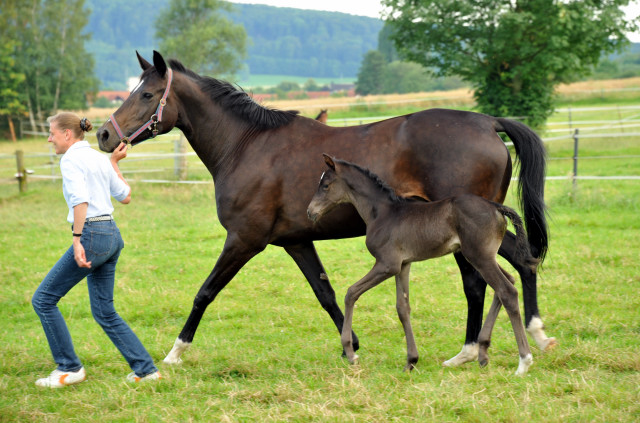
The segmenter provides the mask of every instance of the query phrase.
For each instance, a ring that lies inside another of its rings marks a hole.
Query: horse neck
[[[182,131],[193,149],[215,179],[224,172],[225,164],[230,162],[230,158],[237,149],[248,129],[248,125],[226,111],[219,105],[202,93],[192,81],[192,85],[180,91],[180,120],[175,126]]]
[[[356,171],[352,173],[356,176],[347,180],[343,179],[349,188],[348,195],[350,202],[356,209],[358,213],[367,225],[379,215],[380,209],[392,203],[387,194],[383,192],[377,184],[366,176]]]

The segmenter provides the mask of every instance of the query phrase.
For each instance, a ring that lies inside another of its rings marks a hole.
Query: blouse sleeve
[[[63,179],[63,184],[67,193],[67,199],[68,205],[72,208],[81,203],[88,203],[90,199],[85,175],[81,167],[69,160],[61,160],[60,166]]]
[[[116,200],[121,201],[125,199],[129,195],[130,191],[130,187],[123,181],[118,176],[114,169],[110,166],[110,193]]]

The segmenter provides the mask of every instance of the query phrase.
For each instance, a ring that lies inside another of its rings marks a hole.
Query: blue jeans
[[[92,315],[124,357],[137,376],[143,377],[157,370],[151,357],[135,334],[114,309],[113,296],[116,264],[124,244],[119,231],[114,221],[85,222],[81,238],[81,243],[85,249],[86,259],[91,262],[91,268],[81,268],[75,263],[73,246],[70,247],[49,272],[35,292],[32,300],[32,304],[43,326],[54,359],[60,371],[78,371],[82,365],[74,350],[70,334],[57,304],[71,289],[86,277],[88,286]]]

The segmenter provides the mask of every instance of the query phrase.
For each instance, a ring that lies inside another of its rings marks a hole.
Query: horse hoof
[[[350,364],[353,365],[357,365],[359,362],[359,356],[356,354],[354,354],[352,358],[348,359]]]
[[[181,358],[174,359],[167,356],[163,361],[164,363],[172,365],[178,365],[182,363],[183,362]]]
[[[472,362],[478,359],[479,350],[479,346],[476,342],[475,344],[470,344],[464,345],[460,353],[450,359],[443,362],[442,365],[445,367],[454,367],[459,366],[468,362]]]
[[[559,345],[555,338],[553,337],[551,338],[547,338],[547,339],[544,343],[541,349],[544,352],[548,352],[552,350],[558,346]]]
[[[526,374],[529,368],[533,362],[533,359],[531,354],[527,354],[524,358],[520,357],[520,362],[518,368],[515,373],[516,376],[522,376]]]
[[[178,338],[176,340],[172,349],[163,361],[165,363],[175,365],[173,364],[178,364],[182,363],[181,354],[190,347],[191,343],[186,342],[182,341]]]
[[[483,357],[485,358],[479,358],[478,363],[479,361],[479,366],[482,368],[487,366],[489,362],[489,358],[487,357]]]

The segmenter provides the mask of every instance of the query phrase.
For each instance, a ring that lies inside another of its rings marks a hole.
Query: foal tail
[[[536,257],[543,261],[548,248],[549,236],[545,213],[546,209],[544,202],[544,187],[546,171],[546,153],[542,141],[536,133],[523,123],[503,118],[497,118],[496,131],[506,133],[514,145],[520,170],[518,177],[518,196],[528,235],[529,242]]]
[[[528,266],[535,272],[536,267],[542,260],[534,257],[531,252],[529,243],[527,239],[527,235],[524,228],[523,221],[515,210],[502,204],[492,202],[500,213],[511,220],[515,229],[516,235],[516,250],[515,259],[520,263]]]

